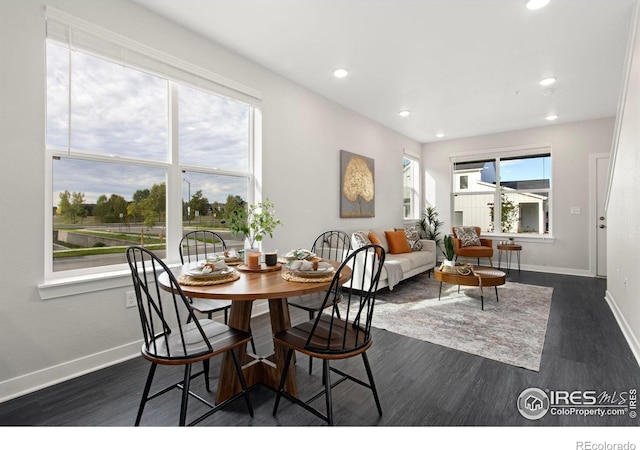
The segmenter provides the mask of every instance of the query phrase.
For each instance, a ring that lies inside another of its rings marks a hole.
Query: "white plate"
[[[324,277],[330,275],[334,273],[334,267],[329,268],[320,268],[317,270],[291,270],[291,274],[292,273],[297,276],[313,278],[311,277]]]
[[[186,274],[194,278],[213,278],[225,276],[231,274],[235,269],[231,267],[226,267],[228,268],[207,273],[203,273],[200,268],[193,269],[187,270]]]

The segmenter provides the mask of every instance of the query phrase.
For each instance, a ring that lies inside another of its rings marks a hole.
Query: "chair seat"
[[[177,330],[166,338],[164,334],[157,336],[148,346],[143,346],[142,354],[145,358],[153,361],[166,364],[171,360],[180,360],[191,359],[195,361],[209,358],[236,346],[249,341],[252,337],[249,333],[229,327],[221,323],[208,319],[200,319],[199,322],[211,345],[212,351],[208,347],[196,325],[193,321],[182,326],[183,339]]]
[[[287,299],[289,305],[305,310],[312,313],[317,312],[321,310],[326,296],[326,291],[315,293],[299,296],[291,297]],[[336,302],[340,302],[340,297],[336,298]]]
[[[192,308],[197,311],[201,313],[217,312],[226,308],[230,307],[232,303],[231,300],[211,300],[195,298],[192,298],[190,303]]]
[[[274,334],[274,341],[280,344],[296,350],[307,355],[324,359],[342,359],[351,357],[367,350],[372,345],[372,339],[366,339],[364,330],[340,319],[336,319],[327,314],[322,314],[318,319],[318,325],[308,347],[305,345],[316,320],[312,320]],[[342,348],[350,349],[344,352]]]
[[[465,246],[467,247],[462,247],[456,250],[456,254],[460,256],[469,257],[493,257],[493,247],[477,246]]]

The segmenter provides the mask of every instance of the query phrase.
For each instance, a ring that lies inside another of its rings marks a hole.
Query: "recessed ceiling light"
[[[445,134],[441,132],[439,133],[438,134],[437,132],[436,137],[441,138],[445,136]]]
[[[551,121],[553,121],[557,119],[558,117],[559,116],[555,114],[551,114],[547,116],[546,115],[546,120]]]
[[[540,9],[548,4],[550,0],[527,0],[526,5],[527,9],[534,10]]]
[[[548,86],[554,84],[557,80],[557,78],[555,77],[547,77],[549,78],[545,78],[539,81],[539,84],[542,86]]]
[[[406,110],[403,110],[397,113],[402,117],[406,117],[410,115],[410,111]]]
[[[348,70],[344,69],[336,69],[334,72],[334,76],[337,78],[345,78],[348,74],[349,73]]]

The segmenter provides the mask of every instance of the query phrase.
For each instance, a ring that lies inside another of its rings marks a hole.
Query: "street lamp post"
[[[188,201],[189,203],[191,199],[190,188],[190,182],[185,178],[182,179],[188,184]],[[188,217],[188,222],[190,225],[190,206],[187,207]]]

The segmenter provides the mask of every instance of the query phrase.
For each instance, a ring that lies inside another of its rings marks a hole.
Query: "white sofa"
[[[415,234],[415,240],[409,240],[410,246],[415,249],[408,253],[391,253],[384,230],[368,230],[354,232],[351,236],[353,250],[358,248],[370,241],[370,232],[378,240],[380,245],[385,249],[385,261],[382,269],[378,286],[378,291],[386,287],[391,290],[401,281],[434,268],[436,264],[436,245],[435,241],[420,238]],[[365,277],[363,283],[360,268],[363,262],[356,260],[353,268],[353,278],[359,282],[352,287],[360,289],[368,287],[369,278]],[[366,236],[367,241],[363,240]]]

